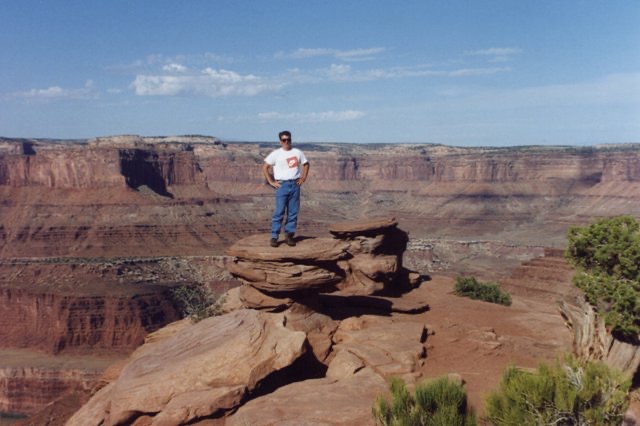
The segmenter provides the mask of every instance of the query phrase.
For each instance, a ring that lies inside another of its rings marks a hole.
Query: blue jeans
[[[286,208],[287,216],[286,223],[284,228],[286,233],[295,233],[296,229],[298,215],[300,204],[300,188],[294,179],[290,181],[281,181],[281,186],[275,190],[275,210],[272,219],[272,226],[271,237],[277,239],[281,230],[282,224]]]

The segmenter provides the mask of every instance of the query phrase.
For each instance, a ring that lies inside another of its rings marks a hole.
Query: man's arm
[[[301,186],[306,180],[310,169],[309,162],[308,162],[303,165],[303,169],[301,177],[298,179],[297,184],[299,186]]]
[[[267,163],[263,161],[262,171],[265,178],[271,186],[275,188],[280,188],[281,184],[275,180],[272,176],[270,169],[271,166]]]

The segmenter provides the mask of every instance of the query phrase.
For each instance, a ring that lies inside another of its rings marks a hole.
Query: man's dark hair
[[[287,130],[286,130],[279,132],[279,139],[283,138],[281,137],[284,136],[289,136],[287,137],[291,138],[291,132]]]

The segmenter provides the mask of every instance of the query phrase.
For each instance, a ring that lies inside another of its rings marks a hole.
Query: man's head
[[[288,150],[291,148],[292,140],[290,131],[284,130],[279,133],[279,138],[281,146],[283,149]]]

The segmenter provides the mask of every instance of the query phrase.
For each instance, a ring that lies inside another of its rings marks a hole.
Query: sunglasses
[[[283,138],[279,140],[282,142],[291,142],[291,139],[289,138]]]

